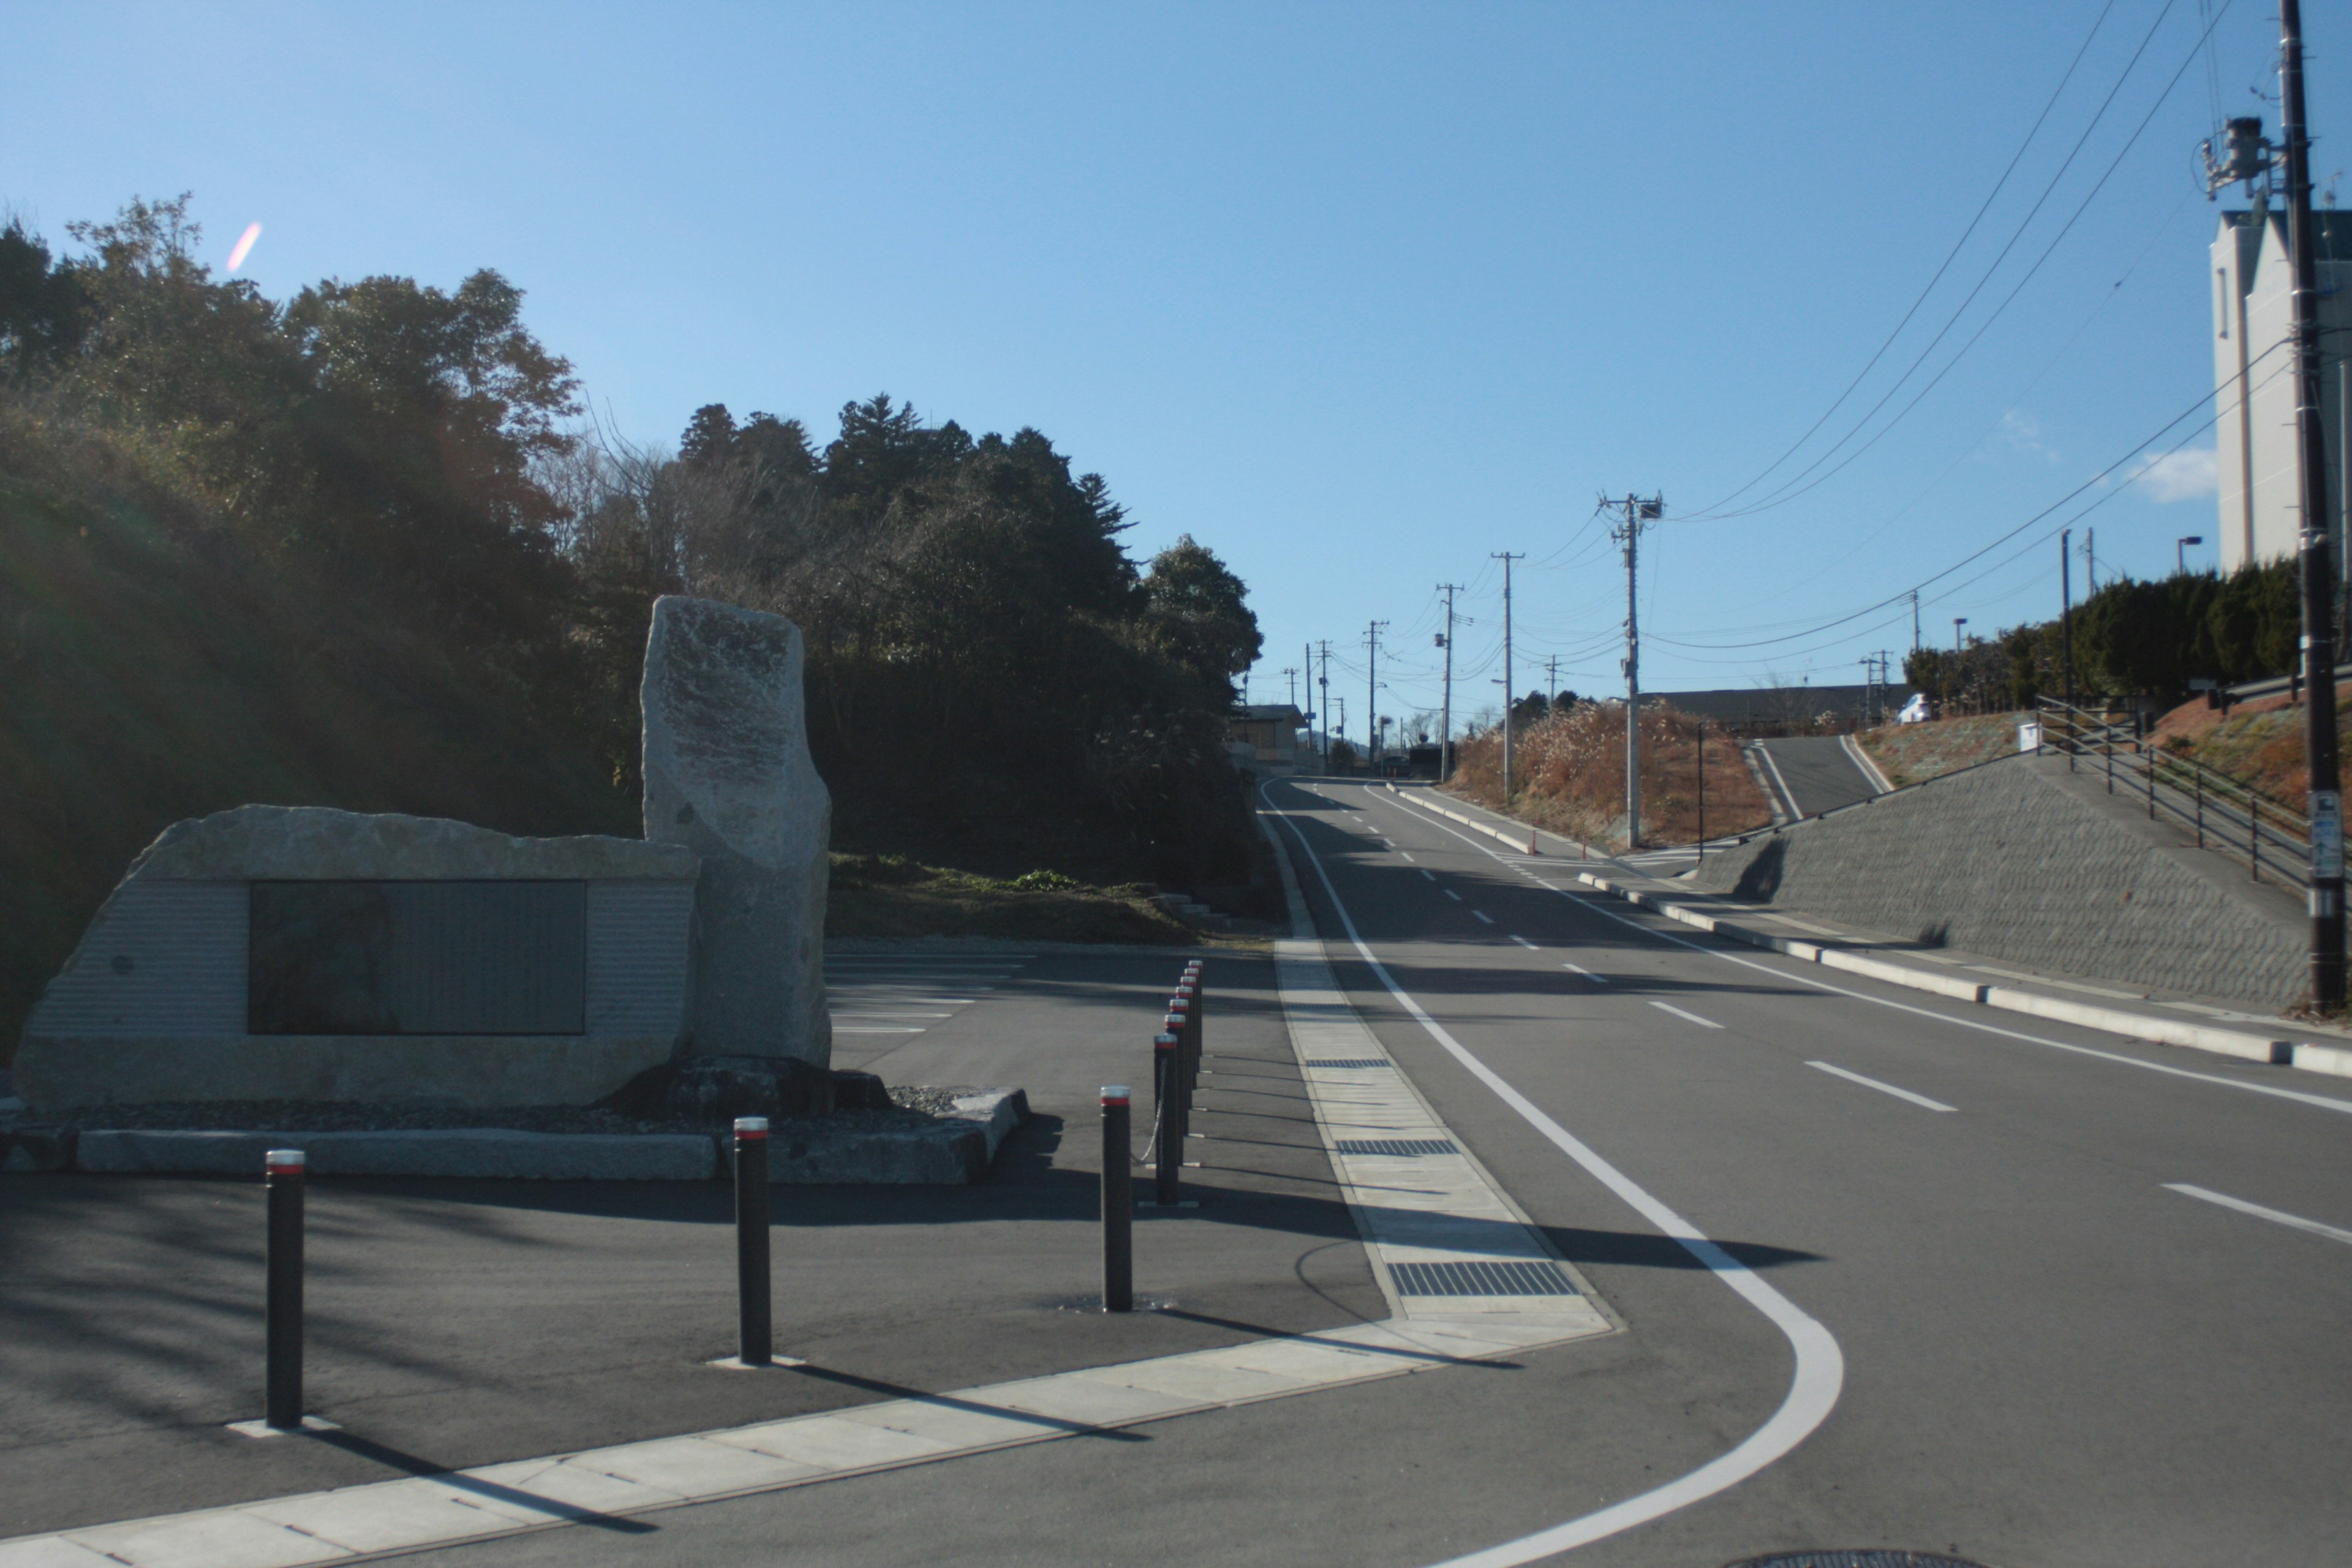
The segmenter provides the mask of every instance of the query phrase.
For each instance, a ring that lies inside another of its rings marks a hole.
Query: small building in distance
[[[1299,771],[1313,755],[1302,743],[1301,737],[1307,722],[1303,714],[1293,703],[1253,704],[1238,707],[1228,718],[1227,738],[1237,762],[1263,773]]]
[[[2245,565],[2291,558],[2298,550],[2303,476],[2296,421],[2297,395],[2290,346],[2292,261],[2284,212],[2259,205],[2251,211],[2223,211],[2210,251],[2216,414],[2216,455],[2220,566],[2225,574]],[[2321,397],[2327,464],[2328,522],[2338,574],[2352,573],[2345,554],[2347,395],[2347,331],[2352,324],[2352,213],[2323,208],[2313,212],[2321,368]]]

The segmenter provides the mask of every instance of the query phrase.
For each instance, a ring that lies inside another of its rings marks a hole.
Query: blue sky
[[[1622,568],[1592,514],[1599,492],[1664,491],[1669,516],[1643,542],[1644,688],[1856,680],[1864,652],[1910,647],[1907,606],[1828,625],[1944,570],[2089,481],[2074,506],[1922,592],[1930,640],[2055,613],[2057,544],[2007,558],[2093,500],[2101,574],[2169,571],[2179,535],[2216,533],[2197,414],[2154,450],[2191,438],[2158,476],[2125,485],[2146,439],[2210,391],[2206,251],[2215,220],[2190,172],[2214,112],[2274,114],[2274,11],[2233,0],[2198,50],[2213,0],[2047,0],[1983,5],[17,6],[12,13],[10,91],[0,102],[0,202],[51,236],[139,195],[192,191],[217,266],[248,222],[265,229],[243,271],[276,297],[321,277],[402,273],[443,285],[491,266],[528,290],[530,324],[576,365],[601,416],[631,439],[669,441],[704,402],[803,416],[824,437],[843,403],[882,390],[979,431],[1036,426],[1130,508],[1139,556],[1192,532],[1245,577],[1268,641],[1251,694],[1281,699],[1307,641],[1329,639],[1333,681],[1360,734],[1366,623],[1389,621],[1384,712],[1436,707],[1437,583],[1462,583],[1456,713],[1494,701],[1502,639],[1496,551],[1526,552],[1517,575],[1517,685],[1617,690]],[[1887,389],[2024,223],[2013,251],[1864,439],[1938,372],[2071,219],[2046,262],[1918,405],[1853,462],[1762,511],[1705,515],[1796,442],[1881,345],[1984,202],[2080,49],[2082,61],[1953,268],[1857,395],[1743,502],[1770,496]],[[2308,6],[2316,173],[2352,165],[2352,14]]]

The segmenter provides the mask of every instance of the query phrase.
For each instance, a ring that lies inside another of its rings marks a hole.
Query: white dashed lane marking
[[[1490,925],[1496,923],[1492,917],[1478,910],[1474,909],[1469,911],[1478,920],[1484,923]]]
[[[1564,962],[1561,966],[1565,969],[1574,973],[1598,984],[1608,984],[1606,978],[1583,968],[1576,963]]]
[[[1722,1029],[1722,1025],[1658,1000],[1651,999],[1650,1005],[1692,1023],[1709,1029]]]
[[[1819,1060],[1810,1060],[1805,1064],[1810,1067],[1915,1104],[1933,1111],[1954,1112],[1958,1109],[1926,1097]]]
[[[2352,1232],[2186,1184],[2163,1184],[2167,1189],[2223,1207],[2343,1243],[2352,1244]]]
[[[1512,934],[1510,940],[1521,946],[1531,951],[1538,950],[1538,944],[1519,935]]]

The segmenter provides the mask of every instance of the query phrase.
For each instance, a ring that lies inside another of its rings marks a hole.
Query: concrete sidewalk
[[[1011,1138],[986,1182],[960,1188],[779,1188],[774,1246],[778,1352],[809,1359],[806,1369],[747,1374],[704,1365],[731,1350],[734,1255],[726,1184],[544,1183],[356,1178],[314,1184],[310,1223],[310,1407],[341,1432],[257,1442],[225,1429],[260,1409],[261,1194],[257,1182],[151,1176],[10,1175],[0,1226],[0,1537],[655,1437],[1382,1319],[1390,1312],[1337,1188],[1287,1040],[1267,957],[1212,957],[1209,1052],[1188,1211],[1137,1218],[1137,1290],[1158,1309],[1114,1318],[1082,1309],[1098,1287],[1097,1089],[1105,1082],[1149,1083],[1149,1040],[1182,960],[1170,954],[1042,952],[1013,976],[877,1062],[888,1081],[1024,1085],[1036,1116]]]

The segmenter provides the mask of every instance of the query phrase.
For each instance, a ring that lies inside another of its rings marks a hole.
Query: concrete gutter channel
[[[1948,998],[2066,1023],[2136,1039],[2200,1050],[2260,1063],[2352,1078],[2352,1047],[2272,1037],[2075,1002],[2017,988],[1974,982],[1952,974],[1931,972],[1829,944],[1777,936],[1727,921],[1699,905],[1631,886],[1624,880],[1579,871],[1579,882],[1712,934],[1808,962]],[[1526,852],[1519,840],[1471,817],[1391,786],[1398,797]]]
[[[726,1173],[725,1133],[542,1133],[492,1128],[405,1131],[294,1131],[22,1128],[0,1130],[0,1169],[253,1176],[269,1147],[303,1147],[312,1173],[322,1175],[431,1176],[551,1180],[695,1181],[716,1179]],[[770,1156],[774,1184],[961,1184],[981,1180],[1004,1138],[1029,1115],[1025,1092],[1016,1088],[963,1091],[936,1125],[915,1128],[834,1127],[799,1120],[778,1121]]]

